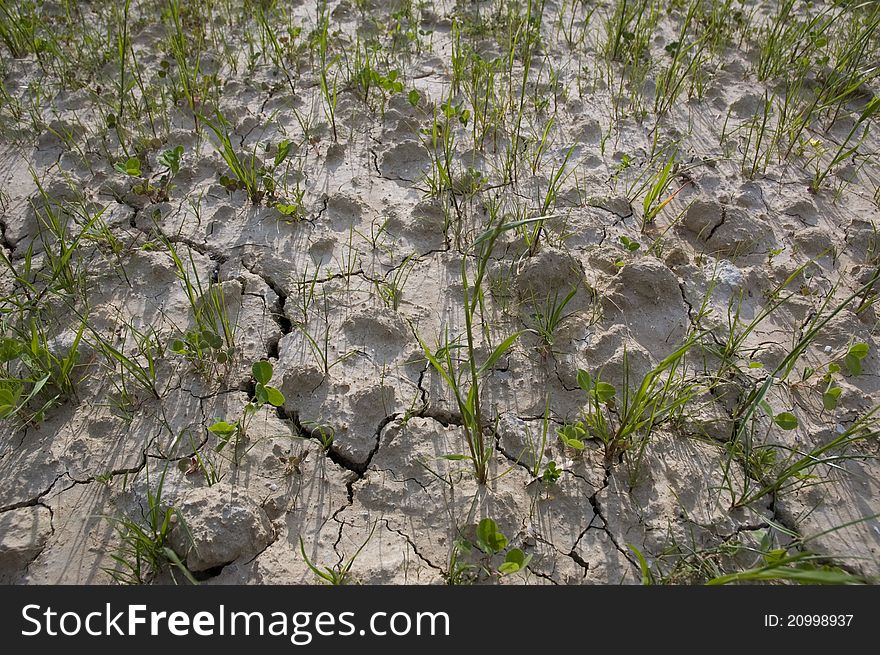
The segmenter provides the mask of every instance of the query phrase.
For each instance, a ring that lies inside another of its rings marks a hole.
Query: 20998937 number
[[[845,627],[851,625],[854,614],[840,614],[836,615],[818,614],[787,614],[786,625],[789,627]]]
[[[851,625],[855,614],[764,614],[764,626],[769,628],[782,627],[847,627]]]

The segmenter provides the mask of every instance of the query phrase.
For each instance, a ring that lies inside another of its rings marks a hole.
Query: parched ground
[[[0,2],[0,220],[3,265],[0,269],[0,582],[33,584],[130,582],[313,583],[326,568],[350,582],[393,584],[500,582],[518,584],[701,583],[734,573],[741,579],[874,580],[880,573],[880,467],[878,456],[880,243],[877,117],[878,5],[869,3],[488,0],[481,2],[51,2]]]

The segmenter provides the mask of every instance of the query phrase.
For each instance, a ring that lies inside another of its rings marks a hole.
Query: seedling
[[[562,472],[558,467],[555,461],[551,460],[547,464],[543,473],[541,476],[541,480],[547,485],[551,485],[557,482],[561,476]]]
[[[827,411],[831,411],[835,409],[844,389],[837,384],[837,375],[842,372],[841,361],[850,376],[859,376],[862,371],[862,362],[869,352],[869,344],[862,342],[856,342],[849,346],[844,354],[826,362],[817,369],[809,366],[804,368],[801,378],[801,382],[806,382],[822,368],[825,368],[825,372],[820,379],[820,389],[822,393],[823,408]]]
[[[624,356],[624,382],[621,397],[615,387],[584,370],[579,370],[577,376],[578,386],[586,393],[587,403],[580,422],[567,430],[566,437],[575,442],[572,446],[583,443],[583,438],[594,438],[600,441],[604,447],[606,467],[612,465],[618,457],[632,449],[636,450],[635,463],[639,462],[653,430],[659,424],[673,418],[704,388],[699,382],[688,380],[683,369],[684,358],[696,341],[696,336],[692,335],[676,350],[662,360],[646,374],[634,391],[629,388],[629,369],[628,358]]]
[[[560,302],[558,292],[555,293],[552,299],[548,297],[544,307],[540,310],[533,312],[530,316],[533,322],[533,329],[543,340],[545,348],[549,350],[553,345],[557,329],[562,322],[572,314],[563,314],[566,307],[576,294],[577,288],[573,287]]]
[[[544,216],[531,219],[501,224],[481,234],[474,243],[478,256],[477,272],[472,285],[467,270],[467,259],[461,258],[461,274],[466,332],[466,364],[460,368],[453,358],[453,352],[460,347],[450,340],[447,331],[444,341],[435,352],[419,337],[420,345],[430,364],[439,374],[453,393],[462,418],[462,424],[469,452],[468,458],[472,462],[477,480],[482,485],[488,481],[489,465],[492,455],[492,445],[486,441],[484,433],[485,424],[480,401],[480,380],[508,350],[523,332],[516,332],[502,341],[481,365],[477,365],[475,353],[474,317],[482,302],[482,283],[494,244],[501,234],[525,224],[543,220]],[[465,387],[466,379],[470,387]]]
[[[481,520],[477,526],[475,537],[475,544],[479,550],[489,557],[504,553],[506,559],[497,567],[497,573],[501,575],[509,575],[525,570],[532,559],[531,555],[527,555],[519,548],[512,548],[504,552],[508,545],[508,539],[498,528],[497,523],[491,518],[486,518]],[[466,541],[455,546],[454,550],[464,553],[469,552],[469,546]],[[492,569],[487,559],[481,564],[486,573],[492,574]]]
[[[218,420],[209,427],[208,431],[216,435],[219,440],[215,450],[220,453],[232,440],[234,443],[234,462],[238,459],[238,445],[246,439],[248,426],[255,415],[266,405],[274,407],[283,407],[285,400],[284,395],[275,387],[269,385],[273,374],[273,368],[270,362],[263,360],[252,364],[252,375],[255,381],[255,387],[253,396],[245,406],[239,419],[231,423],[224,420]]]
[[[369,542],[373,535],[378,524],[378,521],[373,524],[372,529],[364,542],[347,561],[343,562],[342,560],[333,567],[324,567],[320,569],[311,562],[306,554],[303,540],[301,536],[299,537],[300,547],[300,551],[307,566],[318,578],[334,586],[340,586],[346,584],[353,564],[358,556]]]
[[[314,421],[303,421],[302,425],[309,430],[312,437],[317,439],[321,445],[324,452],[329,452],[335,438],[335,428],[329,424],[325,424]]]
[[[147,505],[142,516],[146,524],[131,517],[106,517],[114,526],[121,541],[119,548],[110,556],[118,565],[113,569],[103,569],[116,581],[125,584],[142,584],[149,583],[161,572],[167,570],[174,576],[175,571],[183,575],[186,580],[193,584],[199,584],[179,556],[169,545],[170,534],[176,520],[182,530],[188,532],[183,516],[173,507],[165,507],[163,501],[163,491],[167,467],[163,470],[155,490],[149,484],[149,468],[145,466],[147,499]]]
[[[270,195],[274,190],[274,183],[268,173],[258,162],[256,154],[257,148],[256,143],[250,155],[247,159],[240,156],[231,141],[230,125],[218,111],[214,122],[203,116],[199,117],[211,131],[219,143],[216,147],[233,174],[234,178],[222,175],[220,181],[227,189],[234,190],[241,189],[246,191],[249,198],[255,204],[259,204],[268,191]],[[270,189],[266,189],[266,180],[270,180]]]
[[[631,239],[625,235],[620,235],[619,240],[623,248],[628,252],[632,253],[638,250],[642,246],[639,242]]]

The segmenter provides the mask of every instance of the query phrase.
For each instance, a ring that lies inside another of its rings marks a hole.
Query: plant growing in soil
[[[835,166],[849,158],[860,146],[868,135],[870,124],[865,125],[862,135],[854,145],[850,145],[853,138],[863,125],[880,110],[880,96],[874,96],[867,104],[845,138],[840,144],[830,162],[823,167],[817,162],[815,173],[809,188],[816,194],[823,181]]]
[[[752,381],[734,415],[736,428],[731,441],[740,443],[730,452],[741,453],[748,461],[755,450],[764,446],[755,443],[756,423],[760,418],[759,409],[767,410],[766,397],[774,385],[785,383],[805,351],[828,323],[860,297],[866,287],[870,289],[877,280],[876,276],[837,304],[832,306],[833,294],[829,293],[810,320],[802,328],[800,337],[791,350],[763,380]],[[785,481],[818,463],[835,461],[835,458],[844,457],[837,450],[843,451],[853,440],[859,440],[867,425],[869,432],[873,429],[875,409],[843,431],[840,436],[820,447],[814,458],[812,452],[804,462],[798,449],[790,451],[786,466],[778,475]],[[755,494],[768,488],[781,487],[778,483],[769,484],[763,479],[756,480],[746,475],[740,488],[736,489],[730,470],[732,457],[725,462],[723,469],[724,482],[732,499],[732,507],[741,507],[761,497]],[[860,371],[862,358],[862,348],[858,346],[849,359],[849,364]],[[836,405],[838,393],[828,394],[830,385],[823,394],[823,403]],[[795,463],[793,470],[790,463],[793,457]],[[826,455],[830,448],[832,455]],[[795,473],[787,474],[791,469]]]
[[[630,390],[628,358],[624,356],[624,377],[622,394],[612,385],[580,369],[577,376],[578,384],[587,396],[587,404],[578,422],[564,426],[559,431],[560,439],[567,445],[577,450],[584,449],[584,439],[596,439],[603,445],[605,466],[611,466],[623,454],[635,449],[636,455],[632,463],[636,469],[653,430],[659,425],[676,417],[686,405],[704,389],[704,385],[687,378],[684,364],[685,358],[697,339],[693,334],[676,350],[662,360],[644,376],[636,390]]]
[[[695,544],[683,544],[673,541],[650,563],[638,548],[630,544],[629,548],[636,556],[642,576],[642,585],[693,584],[721,585],[741,583],[778,582],[798,584],[863,584],[869,581],[827,561],[825,557],[809,551],[808,543],[825,533],[803,537],[774,522],[770,522],[767,527],[744,533],[715,546],[706,547]],[[779,544],[773,536],[777,534],[788,543]],[[833,532],[845,526],[838,526],[826,532]]]
[[[303,427],[307,429],[311,437],[316,439],[321,445],[324,452],[328,452],[333,444],[335,437],[335,428],[331,425],[315,421],[302,421]]]
[[[492,444],[486,440],[484,432],[486,427],[480,401],[480,380],[507,351],[521,335],[522,331],[510,335],[495,347],[483,363],[477,365],[474,321],[477,310],[483,303],[483,281],[494,244],[502,233],[542,219],[535,218],[501,224],[484,232],[474,243],[474,248],[477,252],[477,269],[472,285],[467,270],[467,258],[462,258],[460,267],[463,292],[463,302],[466,332],[464,346],[450,340],[447,331],[443,342],[435,352],[419,337],[419,342],[429,363],[440,375],[454,396],[460,413],[469,454],[460,457],[471,461],[477,481],[482,485],[488,481],[489,467],[493,450]],[[465,359],[463,366],[454,356],[455,351],[464,347]]]
[[[378,521],[373,524],[372,529],[364,542],[346,562],[341,560],[335,566],[319,568],[311,562],[306,553],[302,536],[299,537],[300,549],[303,559],[310,570],[321,580],[335,586],[340,586],[346,584],[352,567],[356,559],[369,542],[373,535],[378,524]]]
[[[543,307],[537,308],[529,315],[533,322],[533,330],[542,338],[545,349],[549,350],[553,346],[556,332],[559,326],[571,314],[564,314],[565,308],[574,297],[577,291],[575,286],[560,302],[558,290],[552,298],[548,297]]]
[[[234,455],[232,460],[238,462],[238,453],[239,445],[246,439],[248,426],[255,415],[266,405],[278,408],[283,406],[285,399],[281,391],[274,387],[269,385],[273,374],[273,368],[270,362],[263,360],[252,364],[252,373],[255,383],[253,396],[244,406],[241,417],[232,423],[224,420],[218,420],[209,427],[208,431],[216,435],[218,439],[216,450],[220,453],[232,440]]]
[[[383,281],[375,283],[377,291],[385,306],[394,310],[398,311],[403,295],[403,291],[410,273],[416,262],[414,254],[409,254],[402,262],[386,275]]]
[[[844,353],[815,368],[807,365],[803,370],[800,381],[796,384],[806,383],[815,375],[819,373],[824,369],[824,373],[819,379],[818,387],[822,395],[823,408],[827,411],[831,411],[836,408],[843,391],[842,387],[838,383],[838,375],[842,370],[841,362],[851,377],[858,376],[862,371],[862,362],[868,354],[869,350],[868,344],[864,342],[855,342],[850,345]]]
[[[173,578],[176,571],[192,584],[199,584],[169,543],[170,534],[175,522],[188,534],[188,529],[182,515],[172,506],[164,506],[163,491],[167,467],[163,470],[155,489],[149,483],[148,457],[145,465],[147,505],[142,514],[143,522],[130,517],[106,517],[114,526],[122,543],[111,556],[117,567],[104,570],[116,581],[125,584],[147,584],[163,571],[169,571]]]
[[[447,583],[451,585],[468,584],[475,582],[480,571],[488,576],[504,576],[524,571],[532,559],[532,555],[527,555],[519,548],[508,548],[508,539],[499,529],[494,519],[486,517],[477,524],[473,542],[463,538],[457,539],[453,544],[446,576]],[[483,555],[476,564],[469,560],[475,546]],[[504,555],[503,561],[497,565],[492,562],[500,555]]]
[[[241,157],[231,142],[230,125],[218,110],[214,122],[203,116],[199,117],[215,136],[219,144],[215,146],[233,174],[234,179],[223,176],[220,181],[226,188],[232,190],[241,189],[246,191],[249,198],[255,204],[259,204],[267,193],[274,191],[274,181],[270,181],[269,188],[266,188],[266,181],[270,179],[269,174],[257,160],[257,143],[248,157]]]
[[[235,326],[231,324],[223,289],[218,283],[210,282],[206,288],[200,278],[190,249],[189,254],[189,267],[184,263],[171,240],[163,235],[161,239],[167,250],[175,267],[177,276],[186,295],[192,310],[195,326],[184,334],[172,340],[170,344],[171,351],[184,357],[199,371],[206,372],[210,363],[223,365],[228,362],[235,352],[234,334]]]

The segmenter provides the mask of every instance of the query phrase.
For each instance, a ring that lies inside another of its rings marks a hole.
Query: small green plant
[[[259,204],[267,193],[271,196],[274,191],[275,184],[269,172],[257,161],[257,143],[247,159],[240,156],[232,143],[230,130],[231,126],[218,111],[214,122],[203,116],[199,117],[215,136],[218,142],[217,149],[233,174],[234,178],[221,176],[220,183],[228,189],[233,190],[241,189],[246,191],[249,198],[255,204]]]
[[[647,191],[642,204],[643,213],[641,223],[642,233],[646,230],[648,226],[654,223],[661,210],[673,200],[682,187],[677,191],[667,195],[668,188],[672,181],[677,163],[676,158],[677,152],[673,148],[665,165],[659,170],[654,172],[647,181]]]
[[[193,313],[194,327],[182,335],[173,339],[170,344],[170,350],[188,359],[196,369],[204,373],[211,362],[221,365],[230,361],[236,351],[234,339],[235,326],[231,323],[222,286],[218,283],[212,282],[204,287],[190,249],[189,254],[189,267],[184,263],[172,242],[162,235],[161,239],[171,258],[176,270],[176,274],[186,295]]]
[[[398,311],[403,295],[403,291],[410,273],[416,262],[414,254],[410,254],[405,258],[401,264],[396,267],[387,275],[385,280],[375,283],[377,291],[385,306],[394,310]]]
[[[519,548],[511,548],[507,551],[508,539],[498,528],[497,523],[490,517],[481,520],[476,527],[473,543],[466,538],[459,538],[453,543],[448,567],[445,577],[449,585],[471,584],[477,581],[480,572],[490,576],[505,576],[524,571],[532,559],[532,555],[527,555]],[[475,546],[482,554],[481,558],[475,562],[471,554]],[[503,553],[504,559],[496,568],[492,560]]]
[[[577,375],[578,386],[586,393],[587,403],[580,421],[566,426],[560,432],[560,438],[576,449],[586,439],[598,439],[604,448],[606,466],[613,464],[619,456],[633,449],[636,451],[635,464],[640,460],[652,432],[656,426],[675,417],[704,386],[687,378],[683,369],[684,358],[697,339],[693,334],[676,350],[662,360],[644,376],[635,390],[629,388],[629,359],[624,355],[624,378],[621,398],[616,387],[581,369]]]
[[[551,460],[547,464],[541,476],[541,481],[548,485],[551,485],[555,483],[560,479],[562,472],[558,467],[555,461]]]
[[[346,584],[352,567],[356,559],[369,542],[373,535],[378,524],[378,520],[373,526],[369,534],[364,542],[346,562],[341,560],[335,566],[319,568],[311,562],[306,553],[302,536],[299,537],[300,551],[305,562],[309,569],[321,580],[335,586],[340,586]]]
[[[823,181],[835,166],[853,155],[867,137],[870,127],[870,122],[865,126],[862,135],[854,145],[850,145],[851,141],[860,128],[880,110],[880,96],[873,96],[853,125],[849,132],[836,151],[830,162],[824,167],[817,165],[815,174],[809,188],[813,193],[817,193]]]
[[[496,346],[482,364],[477,364],[474,328],[474,320],[477,310],[483,303],[483,282],[492,250],[497,239],[504,232],[543,219],[543,217],[501,224],[481,234],[473,244],[478,254],[476,275],[472,285],[467,270],[467,258],[461,259],[461,274],[466,333],[466,342],[463,347],[450,340],[447,332],[443,343],[434,351],[419,337],[419,342],[429,363],[440,375],[453,394],[462,418],[462,424],[469,453],[460,457],[471,460],[478,483],[484,484],[488,481],[489,467],[493,450],[484,433],[485,426],[480,399],[480,380],[510,348],[523,332],[517,332],[509,336]],[[456,351],[463,348],[465,355],[465,365],[459,365],[454,357]]]
[[[208,487],[212,486],[222,481],[225,475],[222,469],[222,461],[217,461],[211,454],[204,452],[196,442],[194,436],[190,433],[189,435],[192,452],[191,456],[183,458],[178,461],[178,469],[186,476],[199,474],[203,477]]]
[[[142,521],[129,517],[107,517],[113,523],[121,542],[117,550],[110,556],[118,566],[111,569],[104,569],[113,579],[122,584],[142,584],[149,583],[160,573],[167,570],[174,576],[175,571],[183,575],[186,580],[193,584],[199,584],[179,556],[169,544],[170,534],[176,520],[182,530],[189,532],[182,516],[174,507],[165,507],[163,501],[163,490],[167,467],[163,471],[155,490],[149,484],[149,469],[145,468],[147,479],[147,506],[143,512]]]
[[[325,453],[329,451],[335,439],[335,428],[331,425],[313,421],[303,421],[302,426],[307,429],[312,437],[317,439]]]
[[[556,432],[560,440],[566,447],[576,451],[582,451],[586,448],[585,440],[592,438],[584,421],[575,421],[564,425]]]
[[[638,250],[642,246],[638,241],[631,239],[625,235],[620,235],[619,240],[623,248],[628,252],[632,253]]]
[[[201,368],[205,361],[212,360],[220,364],[224,364],[229,361],[233,351],[226,347],[224,340],[214,330],[197,328],[186,332],[181,338],[176,338],[171,341],[169,348],[173,353],[183,356],[197,368]]]
[[[270,362],[264,360],[256,362],[252,365],[252,375],[255,381],[254,395],[245,405],[241,416],[237,421],[231,423],[224,420],[218,420],[209,427],[209,431],[217,436],[219,441],[216,450],[220,453],[233,439],[236,452],[239,444],[247,437],[247,429],[254,415],[262,409],[267,404],[273,407],[282,407],[285,401],[284,395],[275,387],[269,385],[273,374],[273,368]]]
[[[129,176],[138,178],[142,175],[141,163],[139,157],[131,157],[126,160],[118,163],[115,165],[115,169],[119,172]]]
[[[564,314],[565,308],[574,297],[577,291],[575,286],[560,302],[558,290],[552,298],[548,297],[544,306],[529,315],[533,322],[533,329],[541,338],[546,349],[552,348],[558,326],[571,314]]]
[[[787,582],[797,584],[832,584],[836,585],[851,584],[866,584],[866,580],[829,563],[821,556],[812,553],[805,549],[803,541],[796,540],[786,547],[774,548],[769,530],[761,530],[755,536],[760,538],[760,544],[755,550],[757,556],[752,567],[743,570],[717,575],[707,580],[706,584],[711,586],[741,583],[751,583],[772,581]]]

